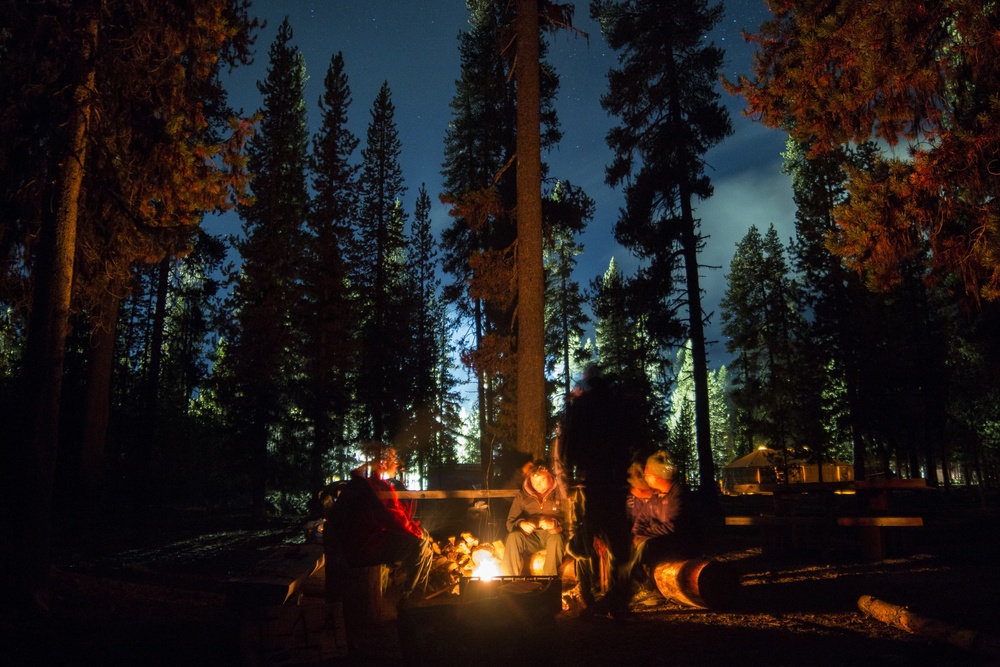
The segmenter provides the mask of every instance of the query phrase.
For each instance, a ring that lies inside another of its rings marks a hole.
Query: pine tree
[[[734,356],[731,364],[734,388],[733,399],[738,411],[738,450],[751,451],[764,439],[761,434],[763,417],[751,399],[761,388],[766,367],[760,344],[760,334],[764,326],[763,310],[762,305],[764,301],[763,284],[757,280],[757,270],[763,263],[762,237],[756,226],[752,226],[739,243],[731,261],[725,294],[720,303],[723,334],[727,337],[726,349]]]
[[[674,387],[669,397],[669,409],[666,420],[675,459],[684,462],[683,469],[687,479],[698,482],[697,452],[695,447],[696,435],[694,420],[694,405],[695,399],[693,369],[694,365],[690,343],[677,350],[676,360],[673,365]],[[714,464],[718,469],[736,458],[730,424],[730,412],[728,402],[728,384],[726,367],[709,374],[710,404]]]
[[[547,223],[551,229],[547,245],[545,266],[546,284],[546,333],[547,371],[554,379],[550,402],[557,407],[564,406],[566,397],[570,396],[575,370],[589,360],[589,355],[583,347],[584,328],[590,319],[583,310],[586,297],[572,276],[577,256],[583,252],[583,246],[574,237],[593,216],[594,203],[584,192],[568,183],[559,182],[546,202],[548,206]]]
[[[507,247],[511,242],[511,226],[504,213],[510,207],[502,205],[502,199],[511,197],[510,175],[501,168],[511,151],[513,132],[513,108],[502,62],[496,49],[497,6],[491,2],[482,4],[470,20],[472,27],[458,37],[462,70],[451,105],[452,118],[445,136],[445,160],[442,170],[445,192],[441,199],[451,206],[452,223],[442,232],[443,269],[453,278],[443,289],[444,300],[453,305],[461,318],[471,321],[473,339],[460,353],[473,364],[474,351],[480,349],[487,336],[506,321],[499,313],[491,316],[495,307],[485,302],[481,295],[474,293],[472,257],[490,247]],[[489,432],[495,422],[496,369],[479,367],[476,373],[479,460],[485,477],[492,461]]]
[[[723,333],[728,337],[727,350],[734,354],[734,402],[739,411],[740,450],[746,451],[762,443],[780,450],[816,445],[804,440],[803,435],[807,430],[800,400],[798,375],[801,362],[801,346],[804,328],[795,297],[795,286],[790,279],[783,248],[772,224],[764,238],[753,225],[738,246],[732,261],[725,295],[721,302]]]
[[[285,18],[269,50],[269,64],[265,80],[257,84],[263,97],[260,129],[248,144],[249,168],[254,175],[252,202],[240,207],[244,237],[236,244],[243,261],[239,277],[232,293],[232,310],[237,313],[234,330],[229,333],[229,390],[236,412],[241,439],[252,460],[251,498],[255,515],[263,516],[267,479],[276,473],[270,467],[286,460],[279,453],[269,453],[277,441],[273,435],[282,429],[289,417],[291,384],[299,372],[298,361],[299,332],[294,329],[293,313],[302,296],[298,273],[304,246],[304,228],[309,216],[309,199],[307,191],[307,163],[308,137],[304,93],[306,79],[304,57],[292,41],[292,29]]]
[[[799,309],[800,301],[797,281],[792,279],[786,257],[786,250],[772,223],[763,239],[763,263],[760,269],[760,279],[764,282],[765,300],[765,324],[764,335],[773,401],[770,407],[772,432],[776,442],[808,454],[808,458],[821,457],[826,443],[812,439],[817,432],[818,414],[813,410],[818,398],[815,377],[807,373],[804,377],[806,343],[807,339],[804,319]]]
[[[602,99],[602,107],[622,119],[622,125],[611,130],[606,138],[615,155],[605,177],[610,186],[625,183],[626,207],[615,227],[616,239],[648,263],[641,284],[652,289],[649,304],[656,336],[667,336],[674,318],[672,276],[676,268],[683,268],[688,333],[693,347],[696,394],[695,415],[700,474],[706,499],[711,502],[715,492],[708,399],[708,374],[698,261],[701,239],[694,213],[694,200],[710,197],[713,188],[704,172],[704,153],[732,132],[727,110],[720,104],[715,86],[724,52],[704,42],[705,36],[722,17],[721,4],[710,8],[705,0],[597,0],[591,4],[591,14],[600,21],[609,46],[620,51],[621,68],[609,71],[609,91]]]
[[[866,290],[858,273],[848,270],[826,246],[838,229],[833,216],[834,209],[848,200],[846,164],[861,170],[871,163],[875,148],[872,144],[863,144],[854,152],[844,149],[810,157],[808,147],[790,138],[786,144],[784,171],[791,176],[796,212],[796,238],[791,250],[795,268],[800,278],[804,306],[811,314],[810,339],[814,352],[804,359],[813,378],[823,378],[825,389],[822,398],[823,409],[828,418],[824,429],[827,442],[833,448],[848,441],[853,455],[855,479],[863,479],[865,472],[865,435],[869,402],[862,397],[865,368],[865,346],[875,342],[862,337],[867,328],[865,320],[872,317],[880,298]]]
[[[803,287],[804,304],[813,317],[808,351],[799,361],[806,381],[800,392],[802,396],[813,396],[820,377],[825,384],[818,404],[823,413],[824,427],[812,440],[834,454],[853,453],[856,479],[864,476],[869,465],[885,470],[893,457],[906,462],[906,468],[917,468],[916,457],[927,458],[928,442],[943,440],[931,433],[940,432],[944,399],[930,398],[945,382],[916,380],[918,375],[944,377],[945,350],[928,351],[941,343],[930,333],[946,325],[938,312],[937,295],[922,284],[920,262],[909,262],[897,268],[902,284],[874,293],[865,288],[863,277],[843,264],[842,259],[828,250],[846,235],[835,216],[837,210],[850,207],[850,180],[885,169],[872,143],[813,154],[809,146],[789,140],[785,169],[792,177],[797,211],[794,256]],[[925,428],[914,429],[922,420],[908,419],[901,414],[926,401],[934,406],[920,412],[927,417]],[[901,432],[914,431],[907,439],[899,438]]]
[[[629,308],[630,301],[627,297],[627,282],[613,257],[602,278],[591,285],[593,296],[592,308],[596,319],[595,332],[596,344],[602,368],[613,373],[632,377],[641,374],[641,365],[637,352],[638,344],[636,340],[638,323]]]
[[[510,72],[514,49],[502,50],[501,46],[512,42],[515,16],[504,3],[481,2],[470,5],[472,29],[460,36],[462,71],[451,106],[453,118],[446,135],[443,200],[452,206],[453,222],[441,237],[445,270],[455,278],[445,289],[446,300],[455,304],[460,315],[471,318],[475,341],[462,351],[462,358],[477,374],[480,453],[484,474],[490,469],[494,447],[504,451],[516,445],[516,399],[513,380],[517,367],[513,363],[516,340],[512,326],[515,303],[510,286],[517,276],[513,273],[516,229],[512,214],[517,196],[515,171],[509,168],[516,153],[515,104],[516,89]],[[543,150],[560,139],[553,102],[559,79],[550,66],[543,64],[546,74],[540,80],[540,142]],[[541,21],[546,28],[554,24],[547,19],[562,6],[543,3]],[[539,44],[540,58],[544,59],[546,43]]]
[[[302,350],[304,387],[303,408],[312,425],[310,486],[313,490],[321,488],[329,471],[347,476],[348,419],[350,412],[357,344],[356,335],[356,311],[351,300],[347,254],[353,243],[353,225],[358,209],[358,167],[350,162],[360,141],[347,129],[348,111],[352,100],[342,53],[332,55],[324,81],[324,90],[319,102],[321,125],[313,140],[313,149],[310,157],[313,191],[308,240],[303,268],[303,303],[299,325],[303,332]],[[327,468],[332,456],[335,470]]]
[[[730,395],[731,389],[728,370],[727,366],[722,366],[709,377],[709,391],[712,431],[713,457],[718,470],[735,459],[739,454],[736,445],[736,440],[733,425]]]
[[[540,62],[538,39],[539,20],[537,0],[517,0],[517,64],[515,68],[517,104],[517,237],[516,270],[518,297],[516,313],[517,323],[517,451],[537,458],[544,455],[547,441],[546,416],[544,322],[544,281],[543,266],[541,184],[542,179]]]
[[[436,323],[443,314],[438,298],[440,282],[436,275],[438,249],[432,232],[430,215],[431,203],[425,184],[420,184],[411,228],[407,267],[412,302],[413,362],[414,370],[409,374],[413,382],[411,391],[414,396],[429,396],[435,387]]]
[[[388,83],[384,81],[372,107],[362,159],[360,182],[360,206],[352,257],[353,281],[357,294],[358,311],[361,315],[360,330],[360,363],[356,396],[362,408],[361,437],[388,441],[402,425],[405,406],[410,397],[404,381],[404,354],[408,344],[405,337],[408,327],[405,310],[405,216],[400,199],[406,190],[399,161],[401,146],[394,117],[395,111]]]
[[[440,298],[440,279],[436,276],[439,265],[437,244],[432,233],[431,201],[423,183],[419,190],[411,230],[407,256],[408,308],[410,315],[410,336],[407,377],[410,383],[408,394],[411,398],[408,406],[410,417],[404,434],[407,447],[417,455],[420,477],[428,477],[431,470],[440,470],[454,460],[453,438],[447,435],[447,428],[454,428],[450,404],[455,383],[450,374],[451,366],[444,347],[450,339],[450,328],[445,306]]]
[[[613,257],[603,277],[591,283],[592,307],[595,318],[595,337],[600,371],[630,390],[634,400],[641,403],[646,422],[643,426],[644,432],[658,441],[666,441],[665,411],[667,379],[665,369],[667,365],[658,346],[653,343],[648,327],[642,298],[638,298],[630,280],[625,279]]]

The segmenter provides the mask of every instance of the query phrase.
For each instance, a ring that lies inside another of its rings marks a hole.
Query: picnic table
[[[429,499],[481,499],[504,498],[512,498],[517,494],[517,489],[490,489],[488,490],[405,490],[396,492],[397,498],[414,500]]]
[[[836,528],[845,527],[853,531],[862,555],[869,560],[880,560],[901,547],[904,541],[899,529],[924,526],[922,516],[893,514],[893,496],[898,491],[931,490],[923,479],[878,479],[880,480],[761,484],[761,491],[773,496],[773,512],[769,514],[726,517],[726,525],[760,527],[762,552],[781,554],[807,547],[818,547],[827,554]],[[845,502],[845,497],[855,502]]]

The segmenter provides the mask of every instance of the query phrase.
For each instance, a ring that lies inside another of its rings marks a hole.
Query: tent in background
[[[723,467],[722,472],[722,492],[727,495],[736,495],[760,492],[760,484],[777,483],[779,470],[784,474],[785,460],[784,454],[774,449],[760,448],[735,460]]]
[[[807,463],[788,457],[783,451],[767,448],[758,449],[729,463],[722,470],[722,492],[727,495],[761,493],[760,484],[819,482],[819,465],[812,463]],[[853,466],[844,462],[835,460],[822,464],[823,482],[840,482],[853,480]]]

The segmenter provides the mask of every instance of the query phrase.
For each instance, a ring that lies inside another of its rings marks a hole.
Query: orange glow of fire
[[[475,564],[471,576],[484,580],[489,580],[501,576],[500,565],[500,561],[486,550],[474,551],[473,558]]]

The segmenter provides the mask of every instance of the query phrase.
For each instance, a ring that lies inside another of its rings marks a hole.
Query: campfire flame
[[[490,580],[495,578],[501,576],[500,561],[491,553],[485,549],[481,549],[476,551],[472,554],[475,565],[472,571],[471,576],[479,578],[483,580]]]
[[[458,537],[453,536],[442,542],[434,542],[432,547],[436,555],[436,559],[429,575],[428,587],[433,591],[432,596],[448,590],[457,595],[460,594],[460,583],[463,579],[474,578],[482,581],[493,580],[502,576],[501,566],[504,548],[503,541],[486,542],[482,543],[470,533],[464,532]]]

